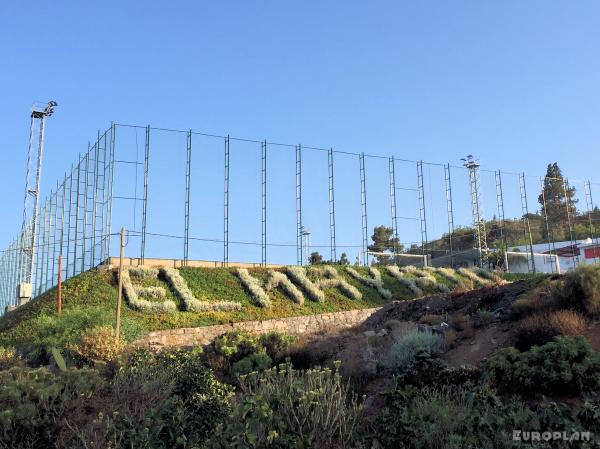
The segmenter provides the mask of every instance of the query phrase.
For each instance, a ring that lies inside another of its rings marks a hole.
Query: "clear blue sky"
[[[94,136],[98,128],[106,129],[111,121],[184,129],[327,147],[438,162],[455,162],[468,152],[479,156],[485,168],[543,174],[546,163],[557,161],[570,178],[600,180],[597,169],[600,162],[600,3],[593,1],[330,2],[206,2],[192,1],[158,2],[107,1],[103,2],[4,2],[0,5],[1,95],[0,185],[4,201],[0,232],[6,244],[20,228],[29,110],[32,101],[56,100],[60,105],[48,124],[43,186],[46,192]],[[220,237],[221,219],[215,212],[215,229],[196,229],[196,235]],[[327,242],[325,225],[314,224],[323,233],[317,240]],[[436,234],[444,230],[444,216],[439,216]],[[220,202],[222,180],[214,191]],[[376,216],[369,222],[370,227],[383,220]],[[292,231],[281,240],[295,241]],[[494,205],[488,204],[485,212],[493,214]],[[245,212],[239,207],[237,213],[242,220]],[[533,208],[536,194],[529,199]],[[599,187],[594,194],[600,202]],[[360,236],[360,216],[356,228]]]

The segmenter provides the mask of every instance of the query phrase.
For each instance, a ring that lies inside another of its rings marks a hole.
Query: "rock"
[[[384,328],[379,331],[378,331],[376,335],[380,337],[382,337],[388,335],[388,331]]]
[[[377,335],[375,331],[371,330],[366,330],[368,331],[363,332],[364,336],[369,337],[373,337]]]

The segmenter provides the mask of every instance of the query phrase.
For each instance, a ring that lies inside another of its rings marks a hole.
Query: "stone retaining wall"
[[[254,333],[264,333],[272,331],[277,331],[294,335],[308,334],[331,330],[337,330],[349,328],[361,324],[380,308],[372,308],[314,315],[285,318],[261,321],[250,321],[202,327],[174,329],[150,332],[144,339],[137,342],[140,346],[146,346],[157,349],[168,346],[195,346],[208,344],[216,337],[226,332],[234,330],[242,330]]]

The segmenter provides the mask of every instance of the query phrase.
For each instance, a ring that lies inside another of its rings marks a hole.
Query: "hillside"
[[[241,281],[234,268],[184,268],[177,270],[193,295],[203,303],[210,304],[227,301],[239,304],[239,310],[193,312],[185,310],[185,303],[163,276],[147,276],[133,281],[138,289],[158,289],[164,291],[163,298],[151,300],[157,303],[163,301],[174,301],[177,309],[169,313],[159,313],[134,310],[125,294],[122,316],[124,337],[129,341],[138,338],[148,331],[186,327],[194,327],[240,321],[257,320],[377,307],[381,306],[392,300],[405,300],[418,296],[408,287],[419,282],[418,290],[424,295],[452,289],[471,289],[492,281],[476,277],[476,281],[458,272],[454,272],[454,282],[436,271],[426,272],[417,271],[401,273],[408,281],[401,282],[384,269],[380,270],[382,287],[391,294],[385,298],[376,287],[370,286],[350,275],[346,267],[334,267],[339,277],[360,293],[360,298],[349,298],[339,288],[323,285],[324,300],[317,302],[307,297],[302,304],[295,303],[282,288],[273,288],[268,291],[270,307],[259,307]],[[56,319],[56,289],[50,290],[40,297],[0,318],[0,345],[16,346],[27,345],[39,335],[40,340],[46,333],[61,338],[73,339],[85,328],[104,325],[113,325],[116,305],[118,280],[115,272],[110,270],[93,270],[66,281],[63,286],[63,317],[60,323]],[[266,288],[271,270],[257,268],[248,272]],[[307,269],[307,277],[316,282],[325,279],[318,270]],[[355,272],[370,279],[369,269],[365,267],[354,267]],[[137,278],[132,270],[131,279]],[[464,273],[474,276],[472,272]]]

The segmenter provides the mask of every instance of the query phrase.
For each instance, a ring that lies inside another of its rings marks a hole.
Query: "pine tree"
[[[402,250],[401,246],[397,237],[394,237],[392,228],[381,225],[374,228],[373,234],[371,237],[373,244],[368,246],[368,250],[374,252],[384,252],[388,251],[393,252]],[[390,257],[378,255],[376,257],[379,263],[383,263],[389,261]]]
[[[548,164],[546,176],[543,183],[543,192],[539,195],[538,200],[541,206],[541,211],[542,215],[547,216],[551,233],[555,239],[565,239],[567,223],[567,204],[573,218],[576,214],[576,204],[578,200],[575,197],[576,189],[567,185],[566,190],[564,184],[565,181],[560,168],[556,162],[552,164]],[[544,237],[547,237],[546,233],[544,229]]]

